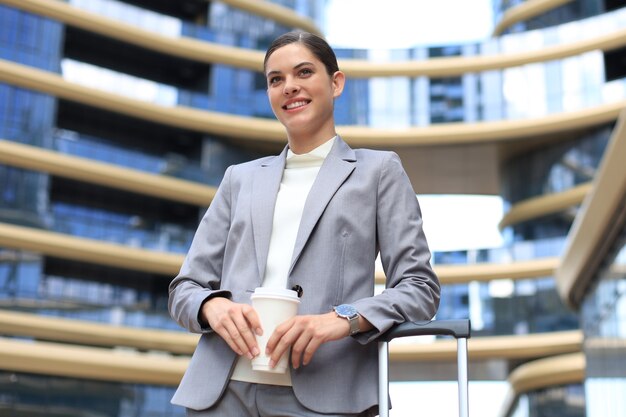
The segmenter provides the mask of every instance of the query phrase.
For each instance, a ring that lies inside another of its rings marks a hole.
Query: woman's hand
[[[250,360],[260,353],[256,340],[255,333],[259,336],[262,332],[260,320],[255,310],[249,304],[241,304],[235,303],[227,298],[221,297],[215,297],[204,303],[201,309],[201,318],[217,333],[224,339],[233,351],[240,355],[246,355]]]
[[[322,343],[343,338],[349,336],[349,324],[346,319],[338,317],[334,311],[325,314],[296,316],[288,320],[277,327],[267,343],[266,350],[266,355],[271,356],[270,366],[273,367],[291,345],[291,357],[293,369],[297,369],[301,364],[306,365],[310,362],[315,352]]]

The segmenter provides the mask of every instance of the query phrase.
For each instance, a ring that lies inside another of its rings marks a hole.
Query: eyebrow
[[[308,65],[315,65],[311,62],[305,61],[294,66],[293,69],[297,69]],[[273,71],[269,71],[266,75],[266,77],[268,77],[272,75],[279,74],[282,72],[278,70],[271,70]]]

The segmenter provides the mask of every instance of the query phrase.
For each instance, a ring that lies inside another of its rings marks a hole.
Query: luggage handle
[[[446,335],[456,337],[457,343],[458,385],[459,417],[469,417],[468,381],[467,368],[467,340],[471,335],[471,323],[467,318],[460,320],[442,320],[407,322],[397,325],[379,337],[378,342],[379,370],[379,417],[389,417],[389,396],[388,357],[389,353],[388,342],[395,338],[410,336],[439,335]]]
[[[388,331],[379,337],[378,341],[384,341],[388,342],[397,337],[432,335],[443,335],[452,336],[456,338],[470,338],[471,332],[470,320],[466,319],[461,320],[437,320],[427,321],[405,322],[397,325],[393,327]]]

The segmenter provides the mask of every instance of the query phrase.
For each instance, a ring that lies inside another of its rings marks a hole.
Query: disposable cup
[[[265,355],[265,350],[267,342],[273,333],[276,327],[297,314],[298,306],[300,302],[296,291],[279,288],[270,288],[258,287],[251,296],[252,305],[255,309],[260,319],[263,332],[261,336],[256,336],[257,343],[260,351],[259,355],[252,359],[252,368],[256,371],[275,373],[286,373],[288,366],[289,351],[285,352],[274,368],[270,368],[270,357]]]

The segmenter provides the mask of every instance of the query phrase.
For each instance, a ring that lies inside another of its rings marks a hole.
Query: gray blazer
[[[291,371],[293,388],[298,400],[305,406],[319,413],[359,413],[377,405],[377,356],[376,337],[394,325],[409,320],[431,319],[438,308],[440,291],[438,280],[430,265],[430,254],[422,228],[421,214],[414,191],[397,155],[391,152],[352,149],[338,137],[322,166],[307,198],[291,261],[287,288],[298,284],[304,289],[298,313],[303,315],[326,313],[339,304],[350,303],[374,326],[374,330],[324,344],[317,350],[310,364]],[[220,293],[238,303],[249,303],[252,290],[261,284],[268,254],[275,202],[285,164],[287,148],[280,154],[229,167],[213,201],[201,222],[179,274],[170,285],[169,311],[173,318],[189,331],[203,334],[172,402],[196,410],[208,409],[220,398],[230,377],[236,356],[219,335],[199,324],[198,315],[202,302],[210,295]],[[379,251],[387,279],[386,290],[374,297],[375,260]]]

